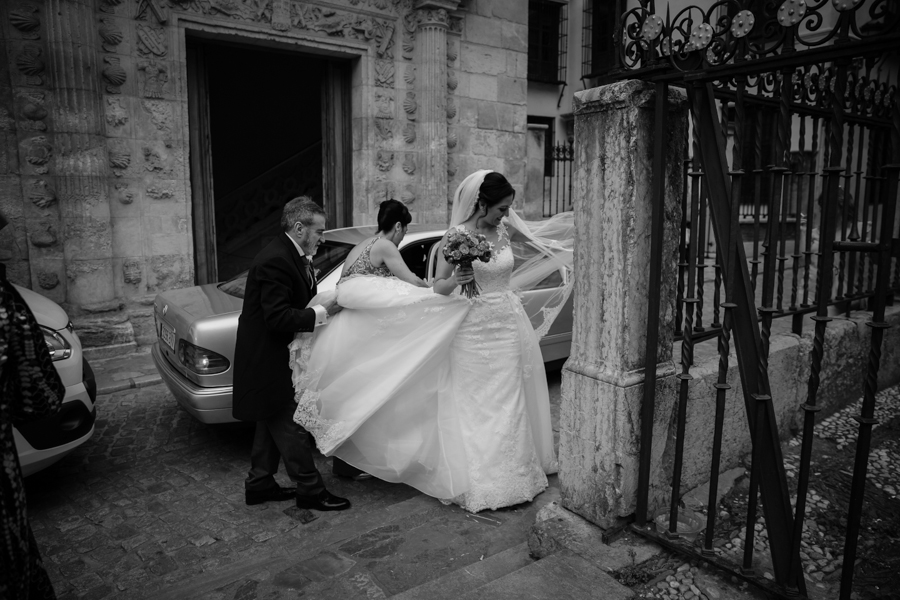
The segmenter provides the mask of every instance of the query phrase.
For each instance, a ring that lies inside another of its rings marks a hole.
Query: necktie
[[[308,258],[304,257],[304,261],[306,266],[306,271],[308,278],[311,287],[315,287],[316,283],[315,271],[312,262]]]

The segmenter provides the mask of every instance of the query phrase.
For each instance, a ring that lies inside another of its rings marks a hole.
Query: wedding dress
[[[521,259],[514,250],[503,225],[498,245],[490,262],[472,264],[481,293],[471,300],[456,294],[444,296],[394,278],[363,273],[341,280],[335,292],[343,310],[314,332],[298,334],[290,348],[297,407],[294,419],[314,435],[319,450],[388,482],[404,483],[445,502],[453,502],[472,512],[529,502],[548,486],[546,475],[557,471],[550,416],[548,387],[534,319],[545,332],[557,307],[529,319],[515,290],[516,261],[526,263],[525,276],[537,282],[547,269],[536,252],[551,256],[560,248],[535,241],[535,251]],[[476,190],[486,171],[480,171],[467,178],[459,189]],[[527,226],[511,215],[519,233]],[[571,245],[562,249],[571,266]],[[323,302],[327,293],[314,298],[312,303]],[[557,302],[565,302],[570,286]],[[470,205],[474,195],[466,193]]]

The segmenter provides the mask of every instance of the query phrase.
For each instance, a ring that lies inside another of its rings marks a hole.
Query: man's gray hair
[[[311,226],[316,215],[321,215],[327,217],[325,210],[317,204],[308,196],[300,196],[287,202],[284,207],[281,221],[281,225],[284,232],[288,232],[292,228],[295,223],[299,222],[306,226]]]

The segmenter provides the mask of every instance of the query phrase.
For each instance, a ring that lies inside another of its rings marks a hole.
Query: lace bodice
[[[343,278],[345,279],[352,276],[365,275],[374,275],[384,277],[392,277],[393,275],[389,268],[384,265],[377,267],[373,266],[371,262],[370,255],[371,250],[375,242],[380,239],[380,236],[374,238],[365,248],[362,253],[358,256],[356,261],[349,267],[346,274]]]
[[[473,268],[475,272],[475,279],[480,289],[482,294],[504,292],[510,290],[510,280],[515,261],[506,227],[503,223],[498,227],[499,239],[494,248],[494,252],[490,261],[486,263],[479,261],[473,262]]]

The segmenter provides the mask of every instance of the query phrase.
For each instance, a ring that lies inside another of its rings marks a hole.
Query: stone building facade
[[[464,176],[478,167],[503,171],[520,192],[523,188],[526,146],[527,5],[524,0],[344,0],[305,2],[279,0],[11,0],[0,5],[0,209],[12,224],[0,232],[0,256],[12,280],[62,303],[74,318],[87,345],[150,343],[154,338],[150,305],[156,292],[215,280],[215,202],[211,197],[202,115],[207,97],[191,67],[191,40],[216,40],[254,48],[310,54],[341,63],[345,82],[321,97],[333,121],[323,138],[321,195],[333,226],[373,223],[379,201],[392,197],[407,203],[417,222],[446,222],[453,191]],[[259,198],[238,202],[234,219],[247,232],[261,212],[275,212],[288,197],[269,194],[263,207]],[[245,116],[278,136],[279,117],[260,104]]]

